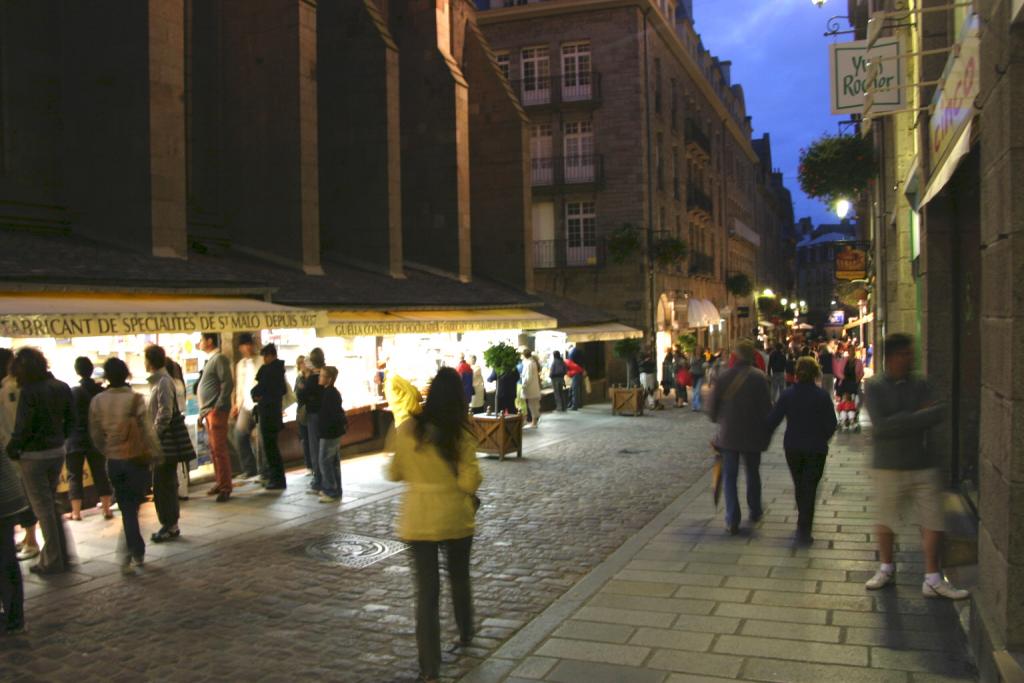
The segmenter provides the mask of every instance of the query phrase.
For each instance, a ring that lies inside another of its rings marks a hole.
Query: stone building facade
[[[69,233],[163,257],[188,258],[190,251],[228,250],[319,276],[325,261],[354,264],[400,277],[407,262],[467,282],[477,275],[528,291],[533,285],[526,116],[504,80],[480,30],[471,0],[116,0],[100,3],[3,0],[0,9],[0,226]]]
[[[753,284],[759,281],[763,218],[761,161],[751,143],[751,126],[740,85],[731,83],[729,63],[709,55],[694,28],[691,2],[614,0],[515,2],[477,0],[479,21],[512,88],[529,116],[533,196],[534,264],[537,289],[607,309],[621,321],[642,329],[662,348],[687,329],[698,333],[700,345],[723,347],[753,331],[752,298],[731,296],[724,283],[731,274],[745,273]],[[683,260],[664,257],[680,241],[689,248]]]
[[[882,0],[849,0],[849,13],[861,38],[872,13],[890,11],[888,25],[906,40],[910,53],[924,52],[907,63],[909,81],[913,84],[907,113],[868,118],[880,160],[879,179],[872,194],[871,231],[875,256],[875,311],[881,331],[919,334],[922,366],[948,410],[947,418],[937,430],[931,444],[943,457],[950,487],[960,493],[977,524],[978,586],[972,596],[969,635],[983,681],[1019,680],[1022,675],[1019,656],[1024,650],[1024,533],[1024,468],[1024,406],[1019,359],[1024,357],[1024,302],[1020,295],[1024,266],[1024,213],[1014,191],[1024,180],[1024,143],[1021,135],[1024,74],[1024,12],[1020,3],[991,0],[952,4],[938,0],[917,0],[900,8]],[[909,8],[914,21],[897,21]]]

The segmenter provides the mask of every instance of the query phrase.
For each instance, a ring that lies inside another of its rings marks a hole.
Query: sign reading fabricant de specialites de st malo
[[[326,324],[326,313],[322,311],[266,311],[262,312],[216,313],[193,312],[112,314],[50,314],[28,315],[12,314],[0,315],[0,337],[57,337],[119,336],[138,334],[152,334],[248,331],[266,329],[291,329],[316,328]]]
[[[902,109],[906,104],[906,93],[901,44],[898,37],[879,38],[869,52],[866,40],[830,44],[831,113],[836,114],[863,113],[866,95],[870,92],[876,92],[872,106],[873,113]],[[878,61],[877,74],[870,78],[869,70],[872,61]]]

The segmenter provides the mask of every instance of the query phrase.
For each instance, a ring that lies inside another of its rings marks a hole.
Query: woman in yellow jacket
[[[468,645],[474,637],[472,598],[470,583],[469,564],[475,521],[475,493],[482,480],[476,457],[476,440],[470,432],[467,406],[460,376],[453,368],[441,368],[433,380],[422,412],[403,422],[393,433],[392,448],[394,455],[387,468],[388,479],[407,482],[398,523],[398,535],[411,546],[417,591],[416,630],[421,681],[438,680],[441,660],[439,601],[440,595],[438,549],[445,546],[455,615],[460,637],[459,645]]]

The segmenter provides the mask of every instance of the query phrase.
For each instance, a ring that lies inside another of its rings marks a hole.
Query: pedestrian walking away
[[[829,396],[831,400],[835,391],[835,378],[833,366],[833,356],[829,343],[824,343],[820,345],[817,359],[822,373],[821,386]]]
[[[475,526],[476,492],[482,480],[475,452],[477,441],[470,428],[458,374],[452,368],[441,368],[432,381],[423,411],[396,428],[390,438],[390,451],[394,453],[387,469],[388,479],[406,482],[397,527],[398,536],[410,545],[416,591],[416,636],[421,680],[432,683],[440,677],[441,653],[439,550],[445,550],[459,640],[448,650],[457,651],[471,644],[475,634],[470,576],[470,557]]]
[[[927,448],[926,439],[928,430],[942,421],[945,407],[934,400],[928,382],[911,374],[914,363],[913,338],[903,334],[891,334],[884,341],[885,374],[872,378],[867,385],[865,398],[872,426],[872,475],[875,487],[878,522],[876,530],[881,567],[865,585],[868,590],[877,590],[892,584],[896,568],[893,555],[894,531],[906,506],[912,505],[922,532],[925,569],[922,593],[925,597],[939,597],[957,600],[969,597],[969,591],[954,587],[943,575],[939,559],[944,527],[944,516],[941,504],[942,488],[938,457],[935,450]]]
[[[335,386],[338,375],[338,368],[327,366],[320,371],[320,384],[323,388],[318,414],[318,428],[320,439],[318,464],[321,480],[321,494],[319,499],[321,503],[338,503],[342,497],[342,485],[340,463],[340,455],[341,439],[347,431],[348,423],[342,404],[342,398]]]
[[[470,409],[473,414],[479,414],[485,412],[486,408],[486,389],[484,380],[482,370],[475,355],[470,355],[468,358],[470,366],[472,370],[472,385],[473,389],[472,396],[470,403]]]
[[[674,350],[670,346],[667,350],[662,362],[662,381],[661,383],[663,395],[666,399],[671,397],[673,390],[676,390],[676,399],[673,404],[678,405],[678,389],[675,382],[676,362],[676,356]],[[685,385],[682,390],[685,394],[686,389]]]
[[[567,355],[565,361],[567,370],[565,375],[570,378],[570,392],[571,396],[570,409],[575,411],[583,407],[586,370],[582,363],[583,359],[583,355],[581,351],[578,347],[574,347]]]
[[[251,480],[265,480],[267,476],[267,469],[262,450],[260,439],[253,436],[257,433],[255,410],[255,402],[252,397],[252,390],[255,385],[259,364],[256,358],[256,348],[253,335],[249,333],[239,334],[238,349],[242,357],[235,365],[235,375],[234,394],[230,416],[231,424],[231,439],[237,451],[244,478]]]
[[[781,344],[776,344],[769,356],[768,363],[768,373],[771,384],[771,399],[773,403],[777,402],[782,393],[786,388],[786,371],[787,359]]]
[[[178,411],[182,416],[186,413],[187,408],[186,387],[183,372],[180,365],[171,359],[167,359],[165,367],[175,386],[175,397]],[[191,435],[188,443],[192,449],[188,460],[181,459],[178,463],[177,473],[178,483],[178,495],[179,501],[189,501],[190,469],[190,464],[198,458],[191,440]]]
[[[305,405],[306,413],[307,440],[309,444],[313,470],[308,492],[313,495],[321,495],[322,481],[320,469],[320,441],[319,416],[324,388],[321,383],[322,370],[325,366],[325,359],[324,352],[319,348],[315,348],[310,351],[308,358],[309,374],[305,382],[301,393],[297,394],[297,399]]]
[[[556,350],[552,354],[552,360],[549,369],[549,375],[552,385],[556,409],[559,412],[564,412],[568,409],[565,383],[565,379],[567,368],[560,351]]]
[[[766,432],[764,426],[771,407],[769,386],[767,376],[753,365],[757,351],[751,341],[743,341],[738,344],[734,356],[734,366],[721,374],[710,398],[709,418],[720,426],[712,444],[722,453],[723,483],[725,502],[725,523],[727,532],[734,535],[738,532],[741,519],[741,513],[737,492],[737,483],[740,459],[744,462],[746,475],[746,496],[750,523],[755,526],[763,516],[760,470],[761,454],[767,446]]]
[[[79,384],[71,389],[72,395],[72,423],[71,432],[65,444],[68,479],[68,494],[71,507],[69,518],[74,521],[82,521],[83,480],[85,463],[87,462],[96,493],[100,497],[104,518],[111,519],[112,490],[106,472],[105,459],[94,446],[88,434],[89,405],[93,397],[103,390],[92,378],[94,367],[90,359],[86,357],[80,357],[75,360],[75,371],[80,379]]]
[[[785,455],[794,484],[794,492],[798,513],[796,541],[801,544],[810,544],[814,541],[812,534],[817,488],[824,471],[829,442],[836,430],[837,420],[831,399],[827,393],[815,384],[821,373],[816,360],[811,357],[800,357],[796,369],[797,383],[783,392],[775,403],[767,420],[769,435],[786,419],[784,442]]]
[[[126,364],[119,358],[111,357],[104,364],[104,373],[109,385],[107,390],[93,399],[90,408],[90,435],[96,446],[106,457],[109,476],[114,489],[122,518],[124,549],[121,564],[123,574],[131,574],[133,565],[140,568],[144,563],[146,545],[141,533],[138,514],[152,480],[150,466],[161,454],[150,415],[142,396],[134,392],[127,382],[130,375]]]
[[[7,452],[10,458],[18,462],[28,500],[42,530],[44,542],[39,561],[30,571],[40,575],[61,573],[68,570],[71,559],[70,546],[56,498],[56,492],[65,457],[65,442],[73,425],[71,388],[51,375],[45,356],[38,350],[28,347],[17,350],[12,366],[12,372],[17,381],[20,391],[14,429],[7,446]]]
[[[165,350],[156,344],[145,348],[144,356],[146,369],[150,373],[147,379],[150,389],[148,405],[148,418],[157,439],[162,441],[164,436],[170,431],[172,421],[179,413],[174,382],[166,368],[167,362]],[[152,541],[158,543],[179,538],[180,503],[178,499],[178,471],[179,461],[170,454],[162,452],[154,461],[152,482],[153,500],[161,528],[150,537]]]
[[[232,478],[232,467],[227,436],[232,394],[234,384],[230,361],[220,351],[220,342],[219,335],[212,333],[202,333],[199,349],[207,354],[207,360],[198,380],[196,393],[199,405],[200,424],[207,430],[208,441],[215,474],[215,485],[206,493],[216,496],[216,502],[228,502],[233,489]]]
[[[703,355],[698,347],[695,351],[691,359],[689,370],[689,374],[693,387],[691,402],[691,407],[694,412],[698,412],[702,410],[703,406],[703,400],[702,393],[706,379],[706,362]]]
[[[523,397],[527,404],[530,417],[530,428],[538,428],[541,410],[541,390],[540,367],[539,363],[530,350],[526,349],[522,352],[523,360],[523,369],[521,377]]]
[[[278,359],[276,345],[272,343],[263,347],[259,352],[263,362],[256,374],[255,385],[251,390],[262,446],[266,470],[265,489],[270,490],[282,490],[286,488],[285,471],[279,445],[279,435],[283,425],[283,403],[288,390],[284,361]]]

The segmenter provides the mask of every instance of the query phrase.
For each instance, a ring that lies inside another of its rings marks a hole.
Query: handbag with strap
[[[149,465],[157,454],[151,452],[144,436],[143,427],[138,412],[144,397],[133,393],[129,411],[119,431],[118,440],[123,444],[128,454],[135,454],[127,459],[143,465]]]
[[[159,436],[164,459],[168,462],[189,462],[197,457],[185,420],[184,416],[175,404],[173,414],[168,425]]]

